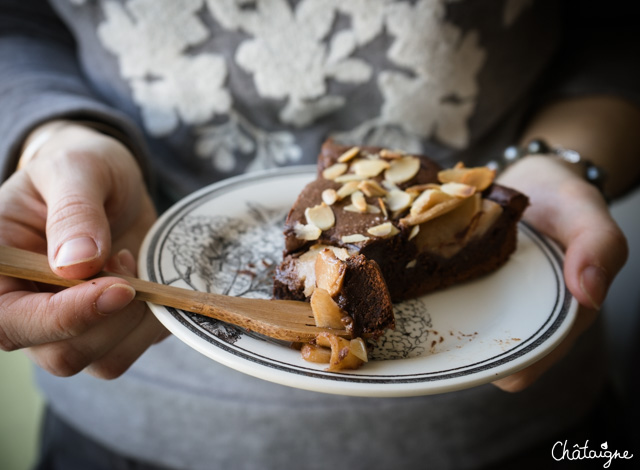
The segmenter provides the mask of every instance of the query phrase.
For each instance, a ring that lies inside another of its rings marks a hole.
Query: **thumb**
[[[564,274],[566,284],[579,303],[585,307],[598,310],[604,301],[610,286],[614,278],[625,263],[628,255],[628,247],[626,239],[608,212],[602,212],[594,215],[589,222],[586,218],[577,220],[573,230],[569,231],[561,241],[566,247]]]
[[[597,191],[585,182],[568,183],[560,192],[565,192],[555,200],[564,202],[546,206],[543,210],[545,221],[540,224],[546,227],[545,232],[565,247],[564,276],[568,288],[581,305],[590,309],[599,309],[604,301],[611,282],[625,263],[628,255],[628,246],[624,234],[610,215],[607,205]]]
[[[111,245],[110,227],[104,206],[108,191],[109,181],[100,170],[97,162],[82,156],[66,155],[60,158],[54,158],[40,166],[35,161],[32,170],[34,183],[39,189],[47,208],[47,217],[46,228],[49,262],[53,271],[62,277],[81,279],[96,274],[102,267],[109,256]],[[47,161],[46,157],[38,161]]]
[[[627,240],[621,230],[611,216],[607,204],[597,189],[575,173],[575,167],[545,156],[529,156],[505,171],[500,179],[502,183],[519,189],[529,196],[530,204],[523,217],[535,227],[561,244],[565,251],[564,270],[565,281],[570,291],[581,305],[589,309],[599,309],[606,296],[609,286],[626,261],[628,254]]]

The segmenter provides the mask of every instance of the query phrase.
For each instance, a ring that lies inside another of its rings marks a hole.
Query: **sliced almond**
[[[378,199],[378,206],[379,206],[382,213],[385,218],[388,218],[388,214],[387,207],[384,201],[380,196]]]
[[[338,183],[346,183],[354,181],[358,182],[367,179],[367,177],[362,175],[360,175],[353,173],[345,173],[334,178],[334,181]]]
[[[371,227],[367,230],[368,233],[377,237],[382,237],[384,238],[393,236],[399,233],[399,231],[391,222],[387,222],[382,224]]]
[[[343,210],[347,212],[361,213],[359,209],[354,205],[352,204],[350,204],[343,207]]]
[[[360,181],[349,181],[339,188],[336,192],[339,199],[343,199],[349,196],[359,188]]]
[[[381,159],[362,159],[351,163],[351,169],[355,174],[368,178],[376,177],[385,170],[387,170],[390,166],[389,162]]]
[[[395,159],[390,162],[390,167],[385,172],[385,179],[396,184],[405,182],[410,180],[417,175],[420,168],[420,160],[413,156],[405,156],[398,159]]]
[[[423,223],[445,214],[454,209],[463,203],[465,199],[451,196],[443,192],[435,190],[427,190],[415,201],[411,208],[409,215],[400,220],[402,224],[411,226]]]
[[[438,173],[438,180],[442,183],[448,183],[453,182],[465,184],[473,186],[479,191],[482,191],[491,185],[495,179],[496,171],[487,167],[481,167],[465,168],[463,164],[459,163],[455,168],[443,170]]]
[[[371,197],[385,196],[389,192],[382,187],[379,183],[374,180],[366,180],[358,183],[358,189],[362,191],[366,196]]]
[[[298,222],[294,227],[294,231],[296,238],[309,241],[316,240],[319,238],[322,232],[321,229],[314,225],[308,224],[304,225]]]
[[[355,146],[351,148],[343,153],[338,157],[337,161],[341,163],[345,163],[349,161],[359,154],[360,152],[360,147]]]
[[[381,209],[377,206],[370,204],[367,205],[367,211],[365,211],[369,214],[379,214],[381,213]]]
[[[317,287],[316,288],[311,296],[310,303],[316,326],[323,328],[331,328],[340,329],[344,327],[341,318],[346,315],[325,289]]]
[[[349,204],[349,205],[343,207],[343,210],[349,212],[373,214],[378,214],[382,213],[380,208],[376,206],[371,204],[367,204],[366,209],[364,212],[362,211],[354,205],[353,204]]]
[[[341,237],[341,241],[344,243],[354,243],[363,242],[369,240],[370,238],[366,236],[359,234],[352,234],[350,235],[346,235]]]
[[[426,184],[414,185],[405,189],[405,192],[412,194],[415,194],[416,196],[420,194],[428,189],[440,189],[441,185],[434,183],[424,183]]]
[[[455,198],[437,205],[422,213],[415,215],[410,215],[400,221],[403,223],[409,225],[413,225],[420,224],[438,217],[449,212],[457,207],[465,201],[465,199]]]
[[[420,230],[420,225],[416,225],[414,226],[413,226],[408,237],[408,239],[409,241],[416,237],[418,234]]]
[[[401,158],[406,155],[403,151],[399,150],[382,149],[379,153],[380,157],[388,160],[392,160]]]
[[[461,183],[451,182],[440,185],[440,190],[445,193],[455,197],[466,198],[472,196],[476,192],[476,188],[473,186]]]
[[[394,183],[385,179],[381,181],[381,183],[384,188],[388,191],[399,190],[400,188]]]
[[[324,169],[322,173],[323,178],[330,180],[334,180],[338,177],[342,175],[347,171],[348,167],[347,163],[337,163]]]
[[[353,205],[360,212],[367,212],[367,207],[368,205],[364,195],[361,191],[358,190],[351,194],[351,201]]]
[[[338,195],[335,189],[329,188],[323,191],[321,196],[324,203],[330,206],[334,204],[338,199]]]
[[[316,226],[321,230],[327,230],[335,225],[335,216],[331,207],[327,205],[323,202],[323,203],[307,209],[305,211],[305,216],[308,223]]]
[[[410,214],[415,215],[426,211],[437,205],[454,198],[454,196],[441,191],[438,189],[428,189],[420,194],[413,202],[411,206]]]
[[[417,260],[415,259],[410,261],[406,264],[405,269],[410,269],[414,268],[417,264]]]
[[[408,193],[399,189],[395,189],[388,192],[388,193],[385,197],[385,201],[388,207],[392,212],[404,210],[410,206],[414,198]]]
[[[315,275],[317,288],[325,289],[332,298],[341,290],[346,270],[346,266],[344,261],[339,259],[333,251],[329,249],[325,249],[318,254],[315,261]]]

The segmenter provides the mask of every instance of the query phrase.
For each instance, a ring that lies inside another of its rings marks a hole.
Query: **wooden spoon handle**
[[[203,315],[214,318],[279,339],[290,341],[300,341],[313,338],[318,333],[325,330],[314,326],[310,306],[304,302],[251,299],[200,292],[151,282],[114,273],[102,272],[95,277],[113,276],[126,280],[136,291],[136,299]],[[66,279],[58,276],[51,271],[46,256],[28,251],[0,245],[0,275],[4,275],[64,287],[71,287],[86,281]],[[345,331],[337,331],[339,335]]]

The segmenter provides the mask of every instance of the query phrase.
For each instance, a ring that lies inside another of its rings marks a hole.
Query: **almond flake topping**
[[[363,213],[367,211],[367,202],[364,195],[361,191],[358,190],[351,194],[351,199],[353,206],[355,206],[358,211]]]
[[[441,185],[440,190],[445,193],[455,197],[466,198],[472,196],[476,192],[476,188],[473,186],[461,183],[452,182]]]
[[[305,225],[298,223],[294,226],[294,231],[296,238],[309,241],[318,239],[322,233],[321,229],[314,225],[309,224]]]
[[[391,160],[389,168],[385,172],[385,179],[393,183],[402,183],[408,181],[418,174],[420,167],[420,160],[413,156],[405,156],[398,159]]]
[[[386,205],[383,199],[379,197],[377,200],[378,200],[378,205],[384,217],[384,218],[388,218],[388,213]]]
[[[390,221],[385,223],[371,227],[367,231],[368,233],[377,237],[390,237],[395,235],[399,233],[399,231]]]
[[[349,161],[359,154],[360,152],[360,148],[356,146],[357,147],[353,147],[346,151],[338,157],[337,161],[341,163],[345,163]]]
[[[396,184],[385,179],[386,180],[382,180],[382,185],[386,190],[391,191],[400,189]]]
[[[321,196],[324,203],[330,206],[334,204],[338,199],[338,195],[336,191],[336,190],[330,188],[323,191]]]
[[[384,196],[389,192],[381,186],[374,180],[366,180],[359,183],[358,187],[365,195],[369,197]]]
[[[428,189],[418,196],[413,203],[411,207],[410,214],[415,215],[424,212],[455,197],[437,189]]]
[[[347,174],[342,174],[333,179],[335,180],[334,181],[338,183],[344,183],[356,181],[357,182],[367,179],[367,177],[365,176],[352,173],[345,173]]]
[[[376,177],[385,170],[390,169],[390,165],[387,161],[380,159],[362,159],[352,163],[351,168],[355,174],[368,178]]]
[[[344,243],[356,243],[366,241],[370,239],[369,237],[359,234],[354,234],[350,235],[346,235],[341,237],[341,241]]]
[[[359,183],[359,181],[350,181],[341,186],[337,191],[337,195],[339,199],[344,199],[344,198],[349,196],[358,189]]]
[[[433,189],[428,189],[416,199],[411,207],[409,215],[403,218],[400,222],[409,226],[420,224],[440,216],[454,209],[463,203],[468,199],[453,196],[441,191]]]
[[[423,192],[428,189],[436,189],[440,190],[441,189],[441,185],[440,184],[432,183],[424,183],[426,184],[414,185],[409,187],[405,189],[405,192],[409,193],[416,197]]]
[[[406,155],[403,151],[399,150],[382,149],[379,153],[380,157],[385,159],[390,160],[398,159]]]
[[[343,207],[343,210],[349,212],[361,213],[374,214],[378,214],[382,213],[380,208],[376,206],[371,204],[367,204],[366,210],[362,211],[352,204],[350,204]]]
[[[459,163],[453,168],[443,170],[438,173],[438,180],[442,183],[450,183],[452,182],[466,184],[475,187],[477,191],[482,191],[492,184],[496,174],[495,170],[487,167],[482,167],[466,168],[463,164]]]
[[[404,191],[397,189],[392,190],[386,195],[385,200],[389,209],[393,212],[403,210],[409,207],[413,199],[412,195]]]
[[[338,177],[342,175],[347,171],[348,167],[347,163],[337,163],[333,165],[324,169],[322,173],[323,178],[331,180],[335,180]]]
[[[317,227],[321,230],[327,230],[335,225],[335,218],[332,208],[323,203],[310,208],[305,209],[305,216],[308,223]]]

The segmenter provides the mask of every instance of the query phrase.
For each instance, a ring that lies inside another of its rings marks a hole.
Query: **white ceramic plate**
[[[370,361],[357,371],[338,373],[326,372],[325,366],[305,362],[297,351],[285,344],[263,338],[218,321],[170,308],[150,304],[153,312],[174,335],[196,350],[214,360],[244,373],[288,386],[329,393],[365,396],[404,396],[440,393],[471,387],[504,377],[536,361],[556,347],[568,331],[575,317],[577,304],[562,281],[562,254],[556,246],[528,226],[520,224],[518,248],[506,265],[494,273],[477,280],[395,305],[397,328],[380,339]],[[315,168],[298,167],[242,176],[209,186],[180,201],[159,219],[145,239],[139,262],[140,276],[152,281],[200,290],[243,296],[270,298],[273,268],[281,261],[283,245],[282,229],[285,216],[300,191],[315,175]]]

